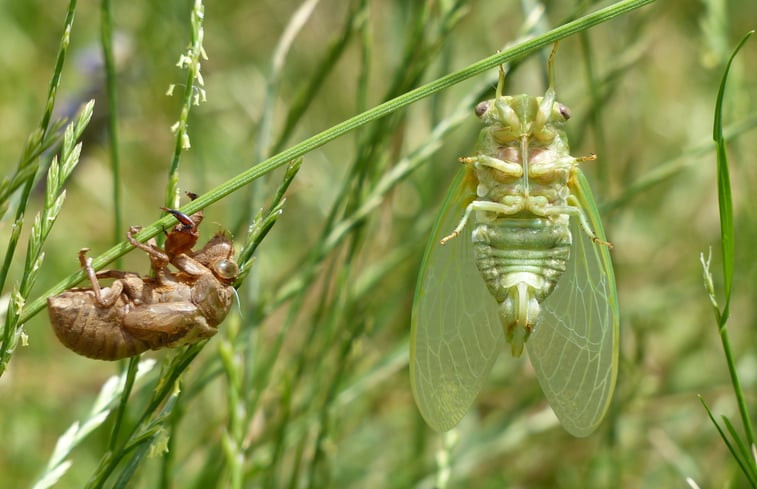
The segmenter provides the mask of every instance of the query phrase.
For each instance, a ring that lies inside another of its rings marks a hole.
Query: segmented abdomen
[[[478,223],[474,228],[472,236],[476,264],[490,292],[500,304],[504,301],[510,288],[518,282],[527,279],[532,284],[530,288],[537,301],[541,303],[550,294],[566,267],[570,252],[571,236],[568,226],[568,216],[562,216],[554,220],[547,218],[497,218],[490,222]]]
[[[120,326],[128,308],[121,297],[112,307],[103,308],[94,306],[94,295],[92,290],[68,290],[61,295],[48,298],[48,310],[55,333],[63,345],[86,357],[104,360],[116,360],[136,355],[151,349],[151,345],[136,338]],[[60,321],[61,317],[70,317],[71,321]]]

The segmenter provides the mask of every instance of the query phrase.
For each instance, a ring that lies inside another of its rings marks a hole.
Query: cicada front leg
[[[127,240],[135,247],[147,253],[150,259],[152,269],[156,276],[160,276],[169,263],[169,258],[167,254],[157,246],[153,238],[144,243],[137,241],[135,237],[136,235],[142,228],[138,226],[130,226],[127,236]]]

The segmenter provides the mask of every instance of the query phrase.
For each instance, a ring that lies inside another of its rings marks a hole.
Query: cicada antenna
[[[498,84],[496,90],[496,99],[500,99],[502,96],[503,89],[505,80],[505,76],[504,65],[500,64],[502,65],[499,65],[499,79]]]
[[[549,88],[554,89],[555,84],[554,79],[554,60],[558,47],[559,41],[555,41],[554,45],[550,55],[548,59],[548,76]]]
[[[499,78],[495,94],[497,99],[501,99],[504,88],[505,76],[504,64],[499,64]],[[500,50],[497,50],[497,54],[501,52]]]

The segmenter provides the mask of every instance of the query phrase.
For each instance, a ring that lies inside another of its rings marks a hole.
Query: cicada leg
[[[113,305],[123,290],[123,284],[120,280],[116,280],[107,290],[107,293],[103,293],[103,290],[100,285],[98,279],[98,275],[92,266],[92,258],[85,257],[90,248],[82,248],[79,252],[79,260],[82,267],[86,272],[91,284],[94,295],[99,306],[107,308]],[[107,278],[106,272],[99,275],[103,278]]]
[[[451,233],[440,240],[440,244],[444,245],[450,240],[460,235],[470,217],[471,213],[474,211],[479,211],[490,212],[505,215],[510,215],[515,213],[521,209],[522,205],[519,201],[515,201],[513,204],[509,204],[487,201],[472,201],[466,208],[463,216],[456,227]]]
[[[148,254],[150,258],[152,268],[156,273],[156,275],[159,275],[160,271],[168,265],[169,259],[166,253],[161,250],[155,245],[153,240],[150,240],[146,243],[141,243],[136,240],[135,236],[141,229],[141,227],[135,226],[130,226],[127,236],[129,243]]]

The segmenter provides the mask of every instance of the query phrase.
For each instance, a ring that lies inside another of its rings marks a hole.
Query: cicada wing
[[[470,228],[468,224],[459,236],[442,245],[438,241],[457,227],[467,205],[475,196],[475,183],[463,168],[458,174],[447,195],[426,250],[416,286],[412,315],[410,374],[413,393],[418,407],[426,422],[437,431],[447,431],[456,425],[470,408],[488,375],[498,354],[503,348],[504,338],[497,315],[497,303],[488,291],[474,263]]]
[[[527,343],[528,353],[540,385],[551,407],[566,430],[577,437],[587,436],[596,429],[609,407],[617,377],[619,314],[616,285],[608,247],[594,242],[580,225],[576,216],[570,218],[573,243],[567,268],[554,290],[544,302],[538,323]],[[571,188],[598,239],[606,240],[595,202],[585,177],[578,170]]]

